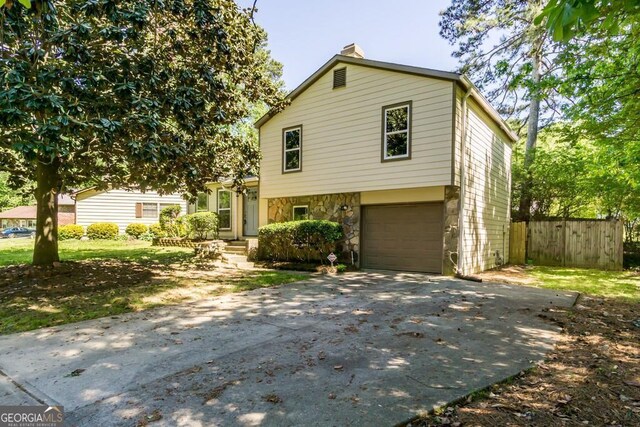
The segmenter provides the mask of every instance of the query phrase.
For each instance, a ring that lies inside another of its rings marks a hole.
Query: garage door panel
[[[365,206],[363,210],[363,224],[362,245],[363,267],[368,268],[431,272],[441,273],[442,257],[442,235],[443,231],[442,222],[443,207],[442,203],[425,204],[372,206]]]

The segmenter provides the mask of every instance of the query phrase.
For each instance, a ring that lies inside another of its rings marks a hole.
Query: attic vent
[[[333,88],[345,87],[346,85],[346,71],[347,71],[346,67],[334,70],[333,75]]]

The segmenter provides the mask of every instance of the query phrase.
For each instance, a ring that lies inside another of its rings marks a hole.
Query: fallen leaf
[[[84,372],[85,372],[85,369],[80,368],[73,371],[69,374],[68,373],[67,377],[76,377],[80,375]]]
[[[334,370],[342,370],[343,368],[343,366],[341,365],[335,365],[334,368]]]
[[[283,402],[282,401],[282,400],[278,395],[274,394],[268,394],[262,397],[264,401],[275,404]]]

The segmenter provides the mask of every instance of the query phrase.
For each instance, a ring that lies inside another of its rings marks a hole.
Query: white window
[[[301,149],[302,145],[302,125],[286,129],[283,130],[283,173],[301,171],[302,165],[302,153]]]
[[[294,206],[293,209],[293,221],[309,219],[308,218],[308,206],[304,205],[299,205],[301,206]]]
[[[142,203],[142,217],[145,218],[158,218],[158,204],[156,203]]]
[[[382,161],[388,160],[409,159],[410,155],[411,134],[410,130],[411,122],[411,102],[383,107]]]
[[[231,191],[220,189],[217,194],[217,202],[218,224],[220,230],[231,230],[232,227],[231,222]]]

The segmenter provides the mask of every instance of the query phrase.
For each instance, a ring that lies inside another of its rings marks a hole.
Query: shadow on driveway
[[[197,303],[159,309],[0,337],[0,370],[26,390],[33,399],[64,405],[71,425],[132,425],[146,417],[154,426],[269,425],[393,425],[526,369],[551,349],[560,329],[544,321],[541,311],[573,305],[576,294],[498,284],[467,282],[455,279],[415,274],[368,271],[333,277],[322,276],[284,286],[209,299]],[[10,404],[21,398],[20,393],[0,393],[0,404]]]

